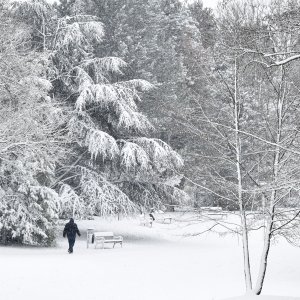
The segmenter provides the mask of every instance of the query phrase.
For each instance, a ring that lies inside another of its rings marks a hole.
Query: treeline
[[[0,108],[2,117],[0,123],[0,232],[2,244],[8,241],[44,245],[53,242],[57,218],[112,214],[126,214],[152,207],[171,209],[180,204],[199,206],[217,205],[227,209],[236,209],[298,205],[299,169],[299,90],[298,67],[300,54],[299,45],[299,1],[272,1],[267,6],[255,0],[221,1],[217,13],[207,8],[199,1],[188,4],[178,0],[64,0],[52,6],[43,0],[2,0],[0,6]]]

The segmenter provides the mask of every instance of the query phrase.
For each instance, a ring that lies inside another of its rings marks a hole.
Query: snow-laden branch
[[[131,213],[137,210],[137,207],[124,192],[120,189],[114,184],[108,181],[105,177],[100,174],[90,170],[82,166],[77,167],[81,174],[80,186],[81,188],[81,197],[86,198],[87,208],[92,213],[98,212],[102,215],[114,214],[117,213],[122,212],[126,214]]]
[[[77,68],[77,72],[80,77],[78,80],[80,94],[75,104],[76,108],[80,113],[86,109],[88,105],[96,104],[98,109],[111,110],[110,114],[115,116],[109,119],[113,119],[116,115],[118,119],[118,122],[113,122],[113,125],[118,127],[118,129],[123,128],[127,130],[134,130],[142,133],[146,133],[154,129],[148,118],[141,113],[137,111],[136,101],[140,101],[140,97],[138,93],[138,89],[145,91],[153,86],[146,81],[142,80],[133,80],[115,83],[116,84],[93,84],[92,80],[88,74],[81,68]]]
[[[128,170],[134,168],[139,167],[142,169],[147,169],[149,165],[149,157],[144,149],[140,146],[134,143],[130,142],[126,142],[122,148],[120,153],[121,159],[121,165],[126,166],[124,167]]]
[[[256,50],[246,49],[237,49],[242,51],[242,54],[240,55],[244,55],[248,53],[255,54],[257,54],[265,58],[270,58],[274,61],[270,64],[269,63],[257,60],[253,60],[252,62],[254,62],[262,64],[269,68],[275,66],[281,66],[286,64],[290,62],[295,60],[300,59],[300,55],[299,52],[294,51],[286,52],[265,53]],[[273,60],[273,57],[277,57],[280,56],[289,56],[285,58],[280,60]]]
[[[183,161],[180,155],[176,152],[166,143],[161,140],[152,138],[144,138],[140,137],[142,138],[136,138],[132,139],[133,142],[141,146],[146,152],[150,158],[153,164],[158,168],[173,167],[177,168],[181,168],[183,165]]]
[[[64,52],[68,52],[72,48],[81,48],[89,45],[91,41],[101,42],[104,34],[103,24],[97,21],[75,22],[70,23],[70,19],[66,18],[61,20],[60,28],[56,36],[55,48],[60,51]]]
[[[123,74],[123,70],[126,66],[127,68],[127,63],[123,60],[121,58],[115,57],[105,57],[101,58],[95,57],[96,58],[89,59],[84,61],[81,65],[81,67],[87,70],[92,69],[96,73],[94,74],[112,73],[119,74]]]
[[[89,130],[86,136],[85,142],[91,155],[93,159],[96,159],[99,154],[103,159],[107,158],[107,157],[111,159],[117,155],[118,153],[119,155],[119,149],[117,144],[114,138],[107,133],[99,130]]]
[[[34,0],[36,1],[30,0],[25,1],[23,0],[10,0],[8,4],[8,8],[13,14],[21,17],[24,16],[29,15],[34,18],[44,19],[48,17],[50,17],[49,16],[51,12],[51,7],[49,3],[47,1],[43,0]]]
[[[279,61],[275,61],[274,63],[270,65],[270,67],[275,66],[280,66],[288,63],[294,60],[296,60],[300,58],[300,54],[296,54],[298,55],[294,55],[285,59]]]

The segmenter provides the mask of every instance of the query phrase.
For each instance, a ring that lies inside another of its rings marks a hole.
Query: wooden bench
[[[95,249],[96,249],[98,244],[100,244],[102,247],[103,250],[106,243],[112,243],[114,249],[115,244],[117,244],[119,243],[122,248],[123,238],[122,236],[114,236],[114,233],[112,232],[94,232],[94,239]]]

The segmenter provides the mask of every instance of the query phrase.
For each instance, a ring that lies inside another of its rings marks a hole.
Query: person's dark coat
[[[65,237],[67,236],[69,244],[69,248],[68,251],[69,253],[73,253],[73,248],[75,243],[76,237],[76,233],[79,237],[81,235],[76,223],[74,223],[74,219],[72,217],[69,222],[65,225],[63,233],[63,237]]]
[[[149,217],[153,220],[151,221],[155,221],[155,218],[153,214],[151,213],[150,212]]]

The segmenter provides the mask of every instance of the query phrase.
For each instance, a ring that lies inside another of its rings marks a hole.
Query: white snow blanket
[[[0,247],[0,300],[147,300],[216,300],[239,296],[244,294],[241,241],[236,235],[221,235],[209,232],[198,236],[182,237],[182,234],[199,232],[212,224],[206,223],[192,223],[187,227],[188,220],[169,224],[154,223],[152,228],[140,226],[138,218],[118,221],[114,219],[104,220],[99,218],[91,221],[76,221],[83,236],[76,240],[73,254],[67,254],[67,240],[59,236],[56,248]],[[271,248],[269,264],[262,296],[249,298],[235,298],[242,300],[293,300],[284,296],[300,299],[300,249],[289,245],[285,241],[281,240]],[[88,227],[100,231],[111,231],[124,237],[123,248],[119,247],[112,248],[108,246],[103,250],[91,248],[87,249],[85,232]],[[255,233],[251,238],[251,256],[258,263],[258,251],[261,246],[259,233]],[[257,270],[257,263],[252,266],[255,275]],[[283,296],[274,298],[265,295]]]

